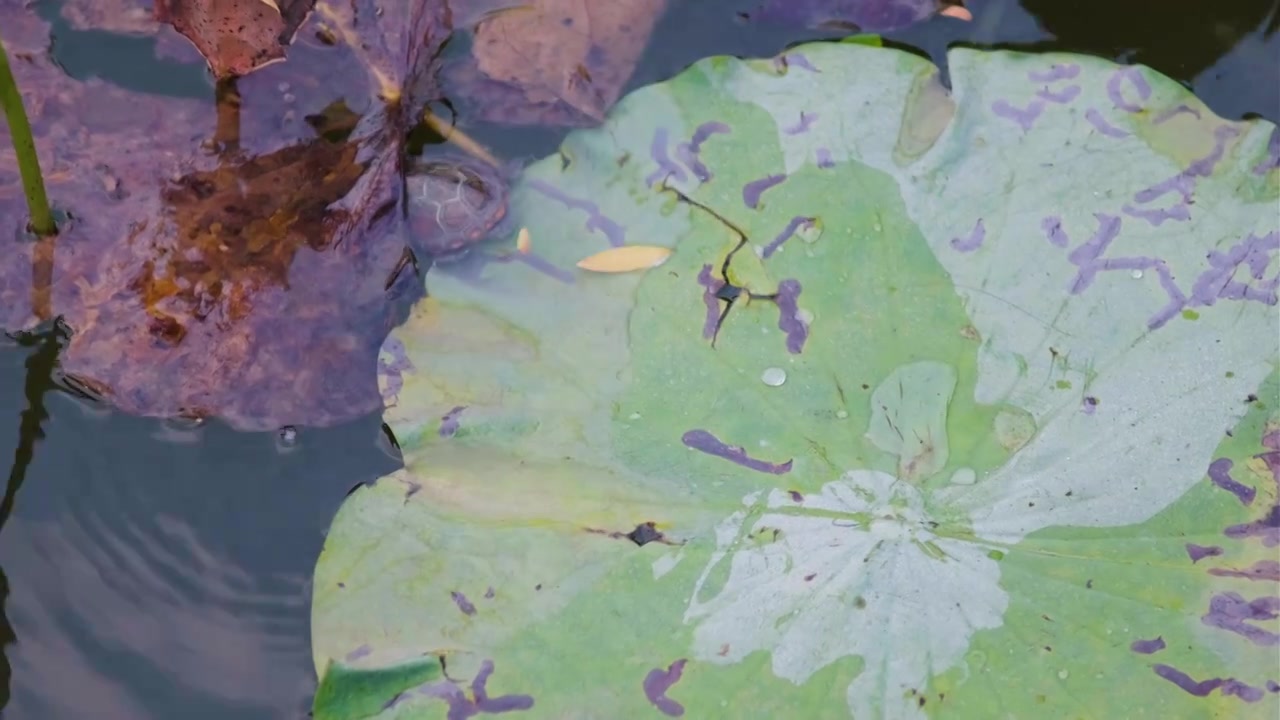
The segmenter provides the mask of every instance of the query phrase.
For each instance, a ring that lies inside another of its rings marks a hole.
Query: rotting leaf
[[[471,58],[448,69],[455,94],[473,100],[468,116],[516,124],[548,124],[577,126],[598,124],[615,101],[646,46],[651,32],[665,8],[666,0],[524,0],[484,15],[475,26]]]
[[[405,102],[421,103],[434,92],[432,57],[447,31],[439,4],[423,2],[378,16],[373,3],[341,3],[344,14],[311,14],[301,32],[309,39],[322,27],[341,29],[377,67],[362,69],[345,47],[297,46],[309,62],[274,64],[238,81],[239,93],[223,94],[216,116],[208,102],[138,94],[101,81],[70,79],[49,54],[49,28],[28,8],[5,10],[6,43],[31,50],[28,60],[15,66],[42,156],[51,158],[45,177],[52,202],[71,216],[53,245],[16,244],[0,267],[0,327],[27,328],[43,314],[60,314],[75,332],[61,363],[70,378],[124,410],[147,415],[218,416],[243,429],[330,424],[374,410],[380,402],[376,384],[378,347],[403,305],[422,294],[421,282],[397,271],[405,250],[400,176],[405,133],[418,119]],[[8,143],[0,130],[0,223],[19,228],[25,212]],[[387,89],[369,78],[394,82],[393,103],[381,102]]]
[[[154,0],[154,16],[157,21],[170,24],[196,46],[208,63],[217,78],[245,75],[268,63],[282,59],[295,33],[317,0],[197,0]]]

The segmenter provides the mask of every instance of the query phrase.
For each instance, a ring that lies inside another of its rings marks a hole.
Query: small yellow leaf
[[[670,248],[657,246],[627,245],[609,249],[585,258],[577,263],[577,267],[594,272],[617,273],[648,269],[661,265],[673,253]]]
[[[531,250],[531,243],[530,234],[527,228],[522,227],[519,231],[517,236],[516,245],[518,251],[523,254],[528,254]]]

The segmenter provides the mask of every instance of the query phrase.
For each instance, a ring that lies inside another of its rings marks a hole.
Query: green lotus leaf
[[[313,633],[317,672],[336,660],[373,671],[429,654],[444,657],[443,678],[402,694],[378,718],[460,718],[503,712],[550,718],[1263,717],[1280,713],[1280,505],[1279,133],[1266,121],[1225,122],[1178,84],[1147,69],[1079,56],[952,50],[947,89],[931,63],[901,51],[852,43],[803,45],[769,61],[713,57],[622,100],[603,127],[571,133],[558,154],[530,166],[514,189],[511,211],[533,240],[530,254],[506,245],[430,271],[427,298],[385,344],[380,371],[387,418],[404,450],[405,468],[351,494],[336,517],[314,574]],[[575,269],[577,260],[622,243],[672,247],[666,264],[643,272],[599,275]]]

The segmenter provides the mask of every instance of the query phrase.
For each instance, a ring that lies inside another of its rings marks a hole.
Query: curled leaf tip
[[[658,246],[624,245],[597,253],[579,261],[576,266],[587,271],[610,273],[618,273],[649,269],[659,266],[669,258],[672,252],[671,248]]]

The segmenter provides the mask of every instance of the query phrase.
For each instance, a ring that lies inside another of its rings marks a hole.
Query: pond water
[[[396,451],[376,414],[324,430],[302,428],[294,435],[237,432],[217,421],[195,424],[129,417],[79,395],[57,376],[57,353],[65,337],[57,326],[35,333],[0,337],[0,456],[13,458],[0,518],[0,640],[0,717],[17,719],[305,718],[315,683],[309,653],[309,579],[329,521],[348,491],[397,467]],[[974,23],[937,19],[888,36],[897,46],[914,48],[940,63],[949,44],[1077,51],[1150,66],[1189,85],[1224,118],[1258,116],[1280,121],[1280,3],[1257,0],[1207,4],[1194,0],[988,0],[968,0]],[[668,78],[699,57],[715,54],[769,56],[794,43],[838,35],[744,23],[735,16],[754,2],[672,0],[630,88]],[[55,50],[67,71],[171,95],[208,97],[212,88],[200,67],[159,66],[146,39],[75,30],[58,23]],[[511,129],[481,126],[473,135],[506,158],[532,158],[552,151],[563,133],[550,129]],[[45,2],[41,13],[56,19],[59,3]]]

